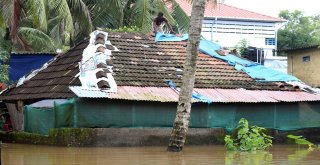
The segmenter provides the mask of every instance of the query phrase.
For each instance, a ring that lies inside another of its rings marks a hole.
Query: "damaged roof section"
[[[171,80],[179,87],[181,84],[182,73],[186,55],[186,42],[163,42],[155,43],[153,37],[148,37],[142,34],[134,33],[108,33],[108,39],[119,51],[112,52],[113,72],[113,76],[119,89],[122,89],[121,86],[140,87],[169,87],[165,80]],[[1,100],[17,100],[57,98],[70,98],[76,96],[69,88],[69,86],[81,86],[80,80],[76,76],[79,72],[79,63],[82,58],[82,53],[89,43],[89,40],[86,40],[68,51],[67,53],[60,55],[49,65],[23,84],[18,87],[7,90],[0,97]],[[208,88],[213,89],[238,89],[240,88],[250,90],[274,90],[281,91],[296,90],[287,85],[280,85],[275,83],[265,82],[257,82],[251,78],[246,73],[237,70],[223,61],[204,54],[199,54],[197,65],[195,88],[204,89]],[[121,96],[113,93],[111,98],[121,98]],[[162,90],[162,96],[166,96],[166,90]]]

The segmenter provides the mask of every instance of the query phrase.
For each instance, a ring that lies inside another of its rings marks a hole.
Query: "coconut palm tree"
[[[175,25],[177,29],[181,32],[186,32],[189,25],[190,19],[183,11],[175,0],[112,0],[107,2],[110,3],[108,8],[102,11],[102,10],[93,9],[94,13],[92,14],[93,24],[96,26],[105,27],[113,29],[119,28],[123,26],[135,26],[139,28],[144,33],[150,32],[153,18],[159,11],[163,12],[165,16],[168,20],[170,24]],[[99,15],[105,15],[105,17],[96,17]]]
[[[187,45],[187,54],[183,73],[182,82],[177,109],[176,117],[173,125],[173,129],[171,135],[168,147],[168,151],[178,152],[182,151],[185,141],[188,130],[191,110],[191,100],[195,79],[196,63],[198,54],[198,50],[200,37],[206,2],[207,0],[197,0],[193,2],[191,17],[191,20],[189,32],[189,37]],[[215,0],[212,2],[215,4],[218,2]]]
[[[9,39],[12,43],[12,47],[14,50],[25,51],[35,50],[36,51],[54,51],[55,48],[68,42],[68,38],[71,38],[77,34],[83,33],[90,34],[92,27],[89,11],[84,3],[80,0],[57,0],[53,1],[43,0],[2,0],[0,3],[0,16],[5,25],[3,28],[9,28]],[[77,29],[74,25],[79,24],[80,20],[81,20],[82,27]]]
[[[179,32],[187,32],[190,19],[182,10],[175,0],[98,0],[94,1],[90,0],[57,0],[53,1],[45,0],[2,0],[0,3],[0,22],[2,18],[6,26],[3,28],[9,28],[10,38],[13,44],[13,48],[17,50],[32,50],[39,51],[39,49],[51,50],[64,44],[74,43],[82,40],[87,37],[94,27],[109,28],[115,29],[124,26],[135,26],[142,30],[140,31],[146,33],[151,30],[151,24],[153,17],[158,11],[162,11],[171,24],[175,26]]]

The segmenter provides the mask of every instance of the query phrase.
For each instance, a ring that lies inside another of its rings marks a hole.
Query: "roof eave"
[[[260,19],[248,18],[243,18],[231,17],[211,16],[206,16],[203,18],[208,19],[215,19],[217,18],[219,20],[235,20],[240,21],[238,20],[245,21],[249,21],[264,22],[286,22],[286,20],[280,20],[282,19],[276,20],[269,19],[271,20],[264,19]]]
[[[304,47],[296,48],[291,48],[279,50],[280,51],[288,52],[293,51],[305,50],[310,49],[320,48],[320,45],[313,45]]]

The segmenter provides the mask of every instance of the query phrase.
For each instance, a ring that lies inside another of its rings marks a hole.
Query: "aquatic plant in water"
[[[315,145],[311,142],[307,140],[302,136],[288,135],[286,136],[290,139],[293,139],[296,144],[301,145],[307,145],[309,148],[310,149],[314,147]]]
[[[232,136],[228,135],[226,135],[224,139],[226,144],[225,144],[227,149],[229,150],[238,151],[247,151],[262,150],[272,146],[272,137],[265,134],[263,131],[265,131],[265,128],[254,126],[249,127],[249,123],[246,119],[242,118],[239,122],[237,127],[234,131],[233,135]]]

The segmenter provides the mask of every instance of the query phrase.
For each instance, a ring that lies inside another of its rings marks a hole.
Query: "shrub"
[[[263,132],[265,128],[254,126],[249,127],[249,123],[246,119],[242,118],[239,122],[237,127],[233,134],[235,136],[226,135],[224,139],[226,144],[226,148],[229,150],[238,151],[247,151],[262,150],[272,146],[272,137],[267,135]]]

